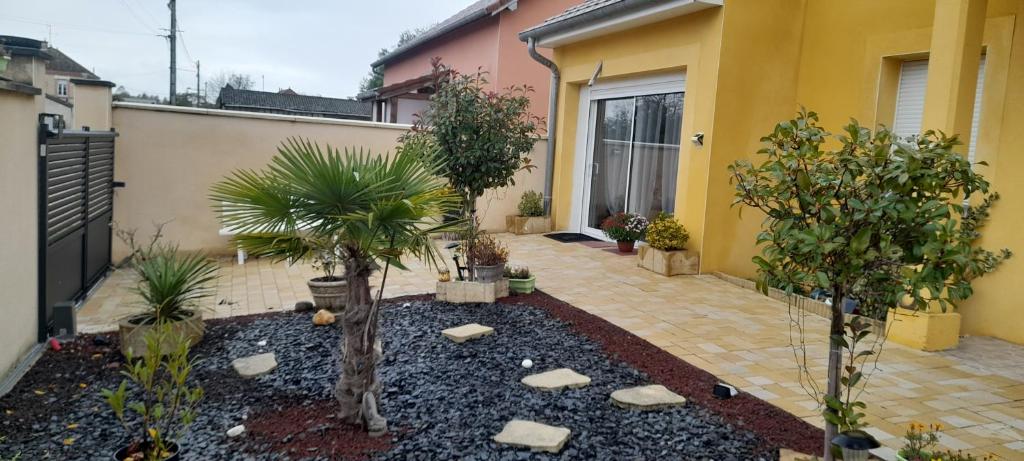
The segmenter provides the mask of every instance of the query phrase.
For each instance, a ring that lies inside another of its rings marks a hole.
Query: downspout
[[[536,51],[536,37],[528,37],[528,51],[531,57],[536,61],[549,68],[551,73],[551,85],[549,97],[549,104],[547,126],[548,139],[546,153],[546,171],[544,187],[544,199],[543,203],[545,215],[550,216],[553,187],[554,162],[556,139],[556,123],[557,105],[560,83],[560,73],[556,64]]]

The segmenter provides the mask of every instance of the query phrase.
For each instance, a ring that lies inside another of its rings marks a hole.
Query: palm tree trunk
[[[381,383],[376,367],[382,356],[376,325],[367,330],[367,323],[376,320],[370,316],[373,300],[370,292],[369,277],[372,272],[371,262],[363,258],[350,258],[346,260],[346,277],[348,284],[348,293],[346,306],[341,319],[342,337],[341,375],[335,387],[335,395],[341,407],[340,416],[344,422],[364,425],[372,435],[381,435],[387,432],[387,422],[378,412],[380,401]]]

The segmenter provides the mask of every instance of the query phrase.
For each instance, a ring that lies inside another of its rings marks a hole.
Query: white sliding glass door
[[[684,92],[647,93],[640,88],[637,95],[591,98],[587,144],[587,160],[583,166],[584,177],[581,230],[585,233],[601,236],[600,227],[602,221],[613,214],[625,211],[640,214],[652,218],[660,212],[673,213],[679,160]]]

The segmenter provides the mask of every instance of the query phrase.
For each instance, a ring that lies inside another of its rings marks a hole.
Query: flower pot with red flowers
[[[607,237],[617,242],[619,251],[623,253],[632,253],[634,249],[636,241],[643,238],[649,224],[649,220],[645,217],[637,214],[620,212],[606,218],[601,224],[601,228]]]

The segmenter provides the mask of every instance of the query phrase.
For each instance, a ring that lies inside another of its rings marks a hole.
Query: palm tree
[[[240,229],[233,241],[253,255],[295,260],[308,257],[330,245],[342,256],[348,288],[346,308],[342,315],[342,367],[335,393],[341,407],[341,418],[349,423],[362,424],[372,433],[384,433],[387,429],[386,420],[378,414],[381,385],[376,368],[381,356],[381,347],[378,337],[379,302],[390,265],[405,269],[401,258],[409,256],[418,258],[437,268],[441,255],[430,239],[432,234],[451,230],[462,223],[443,223],[441,217],[461,206],[458,197],[437,174],[437,166],[425,164],[415,152],[399,152],[389,158],[360,150],[323,149],[310,141],[291,138],[282,144],[269,166],[261,171],[239,170],[211,187],[211,197],[227,225]],[[383,279],[375,301],[371,295],[369,281],[370,274],[383,267]]]

